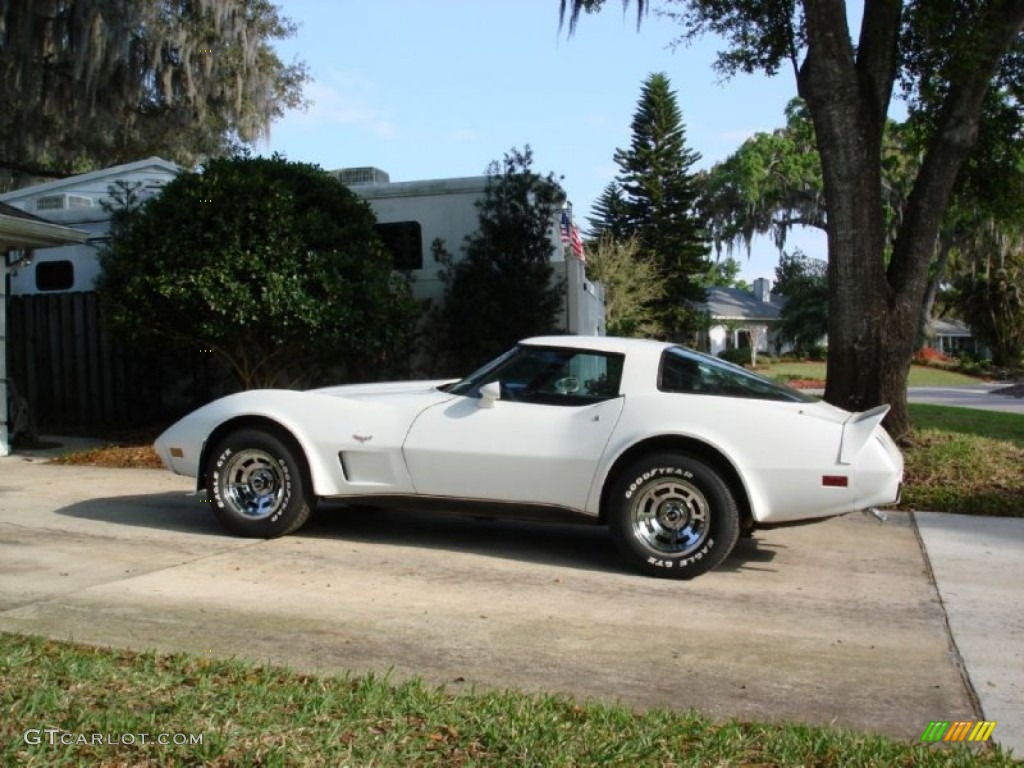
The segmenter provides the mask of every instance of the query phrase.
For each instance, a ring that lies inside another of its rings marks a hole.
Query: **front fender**
[[[338,496],[354,492],[345,475],[341,460],[341,452],[357,452],[375,462],[386,481],[363,491],[401,493],[412,492],[412,484],[401,456],[401,446],[413,414],[418,412],[419,404],[405,401],[397,408],[377,402],[350,399],[318,393],[287,390],[253,390],[222,398],[195,411],[173,425],[158,438],[155,447],[166,465],[178,474],[200,478],[203,452],[213,446],[207,444],[230,431],[233,426],[243,427],[248,423],[273,423],[293,437],[306,458],[316,496]]]

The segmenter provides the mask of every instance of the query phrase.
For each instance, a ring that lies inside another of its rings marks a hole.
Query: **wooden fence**
[[[27,400],[40,429],[65,429],[102,425],[124,427],[151,417],[157,406],[146,385],[153,377],[147,376],[146,365],[127,345],[113,341],[101,325],[96,294],[92,292],[9,296],[8,350],[9,360],[8,372],[20,392]]]

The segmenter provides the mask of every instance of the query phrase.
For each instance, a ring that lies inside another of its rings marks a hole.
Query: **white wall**
[[[108,236],[110,215],[101,205],[110,199],[110,186],[118,181],[133,185],[141,185],[138,192],[145,196],[155,194],[177,174],[177,166],[157,158],[145,160],[17,190],[0,196],[4,202],[51,222],[86,231],[91,235],[86,244],[34,250],[32,265],[11,272],[10,296],[40,293],[37,287],[37,272],[39,263],[68,260],[73,261],[73,284],[62,292],[93,290],[100,269],[98,252]],[[68,194],[90,199],[93,204],[85,207],[40,210],[37,206],[40,198]]]
[[[431,299],[436,306],[444,300],[444,285],[438,275],[443,266],[434,259],[430,247],[436,238],[444,240],[445,249],[456,263],[464,257],[463,247],[467,236],[477,231],[479,224],[479,211],[475,205],[486,189],[488,178],[482,176],[432,180],[351,185],[350,189],[368,202],[380,223],[415,221],[420,224],[422,240],[422,268],[412,271],[414,296],[418,299]],[[566,259],[558,228],[558,218],[556,214],[550,232],[555,270],[554,279],[567,279],[567,301],[563,309],[563,326],[571,332],[585,334],[603,334],[604,307],[602,290],[585,279],[583,265],[575,258]]]
[[[63,292],[93,290],[96,279],[101,271],[98,256],[98,249],[103,245],[109,226],[109,221],[105,219],[101,221],[86,222],[76,221],[67,225],[90,232],[90,239],[88,243],[49,248],[35,249],[29,266],[10,270],[10,296],[41,293],[37,288],[37,277],[40,264],[46,262],[71,261],[73,270],[73,284]]]
[[[446,249],[456,262],[462,259],[465,236],[477,230],[479,214],[474,204],[481,196],[486,186],[486,177],[465,178],[361,185],[352,185],[351,190],[367,200],[380,223],[415,221],[421,224],[423,268],[411,272],[414,279],[413,292],[417,299],[431,299],[437,304],[443,299],[443,284],[437,274],[442,267],[431,255],[431,245],[436,238],[444,239]]]

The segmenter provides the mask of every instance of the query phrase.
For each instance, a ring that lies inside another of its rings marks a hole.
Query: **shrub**
[[[717,355],[728,362],[738,365],[750,365],[752,361],[751,347],[742,347],[727,349],[722,351]]]
[[[139,205],[127,204],[115,212],[112,241],[101,257],[104,271],[98,287],[106,319],[115,330],[139,343],[171,350],[202,350],[218,361],[241,388],[318,383],[327,369],[342,366],[348,376],[386,375],[388,368],[402,362],[419,311],[406,284],[394,277],[391,258],[375,232],[375,217],[367,204],[317,166],[245,155],[211,160],[198,172],[183,172],[158,195]]]

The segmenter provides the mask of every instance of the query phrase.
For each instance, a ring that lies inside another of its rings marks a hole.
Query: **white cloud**
[[[331,73],[328,79],[316,79],[306,85],[305,94],[310,103],[305,111],[289,113],[288,118],[304,128],[324,126],[365,126],[378,138],[393,138],[399,134],[398,128],[369,98],[373,89],[367,82],[339,73]]]

